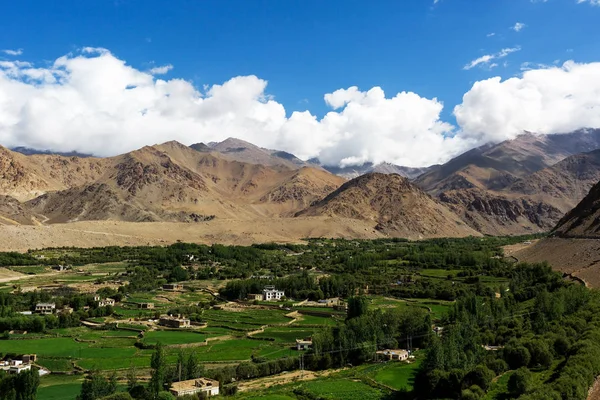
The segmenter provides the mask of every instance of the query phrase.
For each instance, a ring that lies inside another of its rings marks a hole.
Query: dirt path
[[[590,389],[588,393],[587,400],[600,400],[600,377],[597,377],[593,385]]]
[[[273,386],[286,384],[291,382],[312,380],[330,375],[333,373],[341,371],[343,369],[339,369],[335,370],[330,370],[322,372],[304,371],[296,371],[283,373],[278,375],[261,378],[249,381],[242,381],[238,386],[238,390],[242,392],[266,388]]]

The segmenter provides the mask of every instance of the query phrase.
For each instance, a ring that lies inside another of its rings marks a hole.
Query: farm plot
[[[295,340],[312,336],[316,331],[313,329],[289,328],[285,329],[279,328],[268,328],[262,333],[253,335],[254,337],[261,338],[272,338],[275,342],[280,343],[289,343],[287,344],[295,343]]]
[[[144,341],[147,344],[155,344],[159,342],[164,345],[173,345],[191,343],[197,343],[204,342],[207,338],[217,336],[219,335],[214,335],[199,333],[192,331],[166,331],[151,331],[145,334]]]
[[[79,376],[61,375],[48,375],[41,378],[39,387],[37,393],[37,400],[53,400],[74,399],[80,394],[83,377]]]
[[[258,326],[284,324],[288,323],[292,320],[284,315],[288,312],[285,311],[265,309],[246,309],[248,310],[235,311],[213,310],[207,310],[202,313],[202,318],[214,322],[221,322],[227,325],[230,323],[240,324],[241,325],[245,324]]]
[[[382,390],[374,388],[358,380],[344,379],[338,379],[332,378],[304,383],[300,387],[302,391],[310,395],[329,399],[352,400],[378,400],[383,398],[387,393]]]
[[[394,389],[411,391],[413,389],[414,379],[420,363],[420,359],[415,362],[410,364],[398,362],[392,362],[388,363],[382,368],[378,370],[373,376],[374,380]]]

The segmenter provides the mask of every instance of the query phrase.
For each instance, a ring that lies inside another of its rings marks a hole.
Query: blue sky
[[[220,84],[236,76],[254,75],[269,82],[266,92],[284,106],[288,117],[294,111],[308,110],[320,119],[330,109],[323,100],[324,94],[353,86],[365,91],[379,85],[388,98],[402,91],[410,91],[428,99],[437,98],[445,104],[440,119],[451,124],[457,124],[452,111],[475,82],[498,76],[505,78],[522,74],[523,63],[528,62],[531,68],[561,64],[570,59],[582,64],[600,61],[600,8],[591,1],[563,0],[440,0],[434,4],[431,0],[395,1],[247,0],[225,1],[87,0],[36,1],[22,0],[3,3],[0,30],[0,49],[23,49],[20,55],[0,54],[0,60],[24,60],[38,66],[48,65],[61,56],[87,46],[108,49],[114,56],[141,71],[166,64],[174,67],[160,79],[182,78],[201,88],[205,85]],[[466,65],[484,55],[496,55],[496,59],[465,70]],[[514,28],[518,22],[524,25],[518,32]]]

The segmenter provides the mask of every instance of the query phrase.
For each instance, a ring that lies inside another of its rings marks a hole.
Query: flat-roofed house
[[[159,325],[168,327],[173,328],[187,328],[191,326],[191,323],[189,319],[183,317],[179,316],[161,316],[159,320]]]
[[[56,308],[56,307],[55,303],[37,303],[35,309],[36,313],[45,314],[53,314]]]
[[[154,303],[139,303],[138,306],[138,308],[143,309],[154,309]]]
[[[188,380],[185,381],[175,382],[171,384],[170,393],[178,397],[189,395],[193,395],[201,393],[204,393],[207,397],[219,395],[219,382],[215,380],[204,378],[200,378],[196,379]]]
[[[263,299],[263,294],[248,294],[248,300],[255,301],[262,301]]]
[[[266,301],[278,301],[282,299],[285,295],[284,291],[277,290],[274,286],[265,286],[264,290],[263,291],[263,299]]]
[[[298,351],[307,350],[311,348],[312,346],[312,338],[307,338],[303,339],[296,339],[296,347]]]
[[[165,284],[162,286],[163,290],[172,291],[182,291],[183,289],[183,285],[174,283],[170,283],[172,284]]]
[[[407,350],[399,349],[394,350],[390,349],[385,349],[387,350],[378,351],[376,352],[378,356],[386,360],[393,361],[406,361],[409,357],[409,353]]]

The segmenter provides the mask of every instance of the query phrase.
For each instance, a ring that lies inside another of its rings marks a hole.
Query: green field
[[[295,339],[300,339],[312,336],[315,332],[315,330],[305,329],[298,329],[290,328],[286,329],[276,328],[267,328],[263,333],[255,334],[254,337],[261,338],[271,338],[275,339],[275,342],[288,343],[295,343]]]
[[[83,378],[82,376],[54,375],[49,375],[41,378],[40,385],[37,392],[37,400],[68,400],[75,399],[77,395],[79,395]]]
[[[145,334],[144,338],[144,342],[148,344],[155,344],[159,342],[165,345],[170,345],[190,343],[197,343],[204,342],[208,337],[212,337],[213,335],[202,334],[191,331],[150,331]]]
[[[399,390],[405,389],[409,391],[413,389],[414,379],[417,370],[420,364],[420,359],[411,364],[409,364],[402,362],[388,362],[385,367],[379,370],[375,373],[374,378],[376,381],[394,389]]]
[[[347,379],[337,379],[333,378],[331,379],[318,380],[302,384],[300,387],[307,393],[320,398],[346,400],[378,400],[384,397],[385,392],[379,389],[374,388],[360,381]]]

